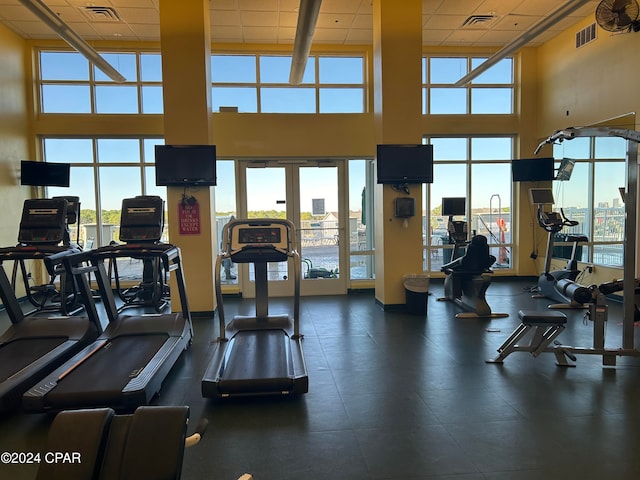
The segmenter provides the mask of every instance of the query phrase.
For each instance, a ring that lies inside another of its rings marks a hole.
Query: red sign
[[[196,203],[192,204],[181,202],[178,205],[179,233],[181,235],[200,235],[200,219],[199,204]]]

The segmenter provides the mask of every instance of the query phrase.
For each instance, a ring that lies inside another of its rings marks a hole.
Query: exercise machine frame
[[[537,285],[538,291],[532,298],[545,298],[557,301],[562,303],[551,304],[547,307],[551,309],[576,308],[587,308],[586,302],[589,302],[589,298],[582,299],[569,296],[560,285],[561,280],[575,281],[580,273],[577,267],[577,248],[579,243],[589,241],[585,235],[570,235],[568,240],[573,242],[571,254],[566,266],[560,270],[551,271],[551,264],[556,235],[566,226],[577,226],[579,222],[568,219],[561,208],[559,213],[555,211],[545,212],[542,203],[537,203],[537,215],[538,223],[548,234],[544,268],[543,272],[539,275]],[[533,202],[533,193],[531,193]]]
[[[594,348],[573,347],[564,345],[557,345],[543,350],[555,353],[558,365],[565,366],[570,366],[563,358],[570,354],[589,354],[602,355],[604,366],[615,366],[617,357],[630,356],[640,356],[640,352],[634,345],[635,298],[637,286],[636,263],[638,180],[638,146],[640,142],[640,132],[632,130],[610,127],[572,127],[562,130],[557,130],[537,147],[535,154],[546,144],[552,144],[580,137],[618,137],[627,140],[627,147],[625,163],[626,176],[624,189],[625,193],[625,221],[623,241],[623,262],[622,299],[623,307],[622,330],[622,343],[620,348],[605,348],[600,338],[600,325],[604,325],[607,313],[604,297],[596,296],[590,307],[590,316],[594,324]]]

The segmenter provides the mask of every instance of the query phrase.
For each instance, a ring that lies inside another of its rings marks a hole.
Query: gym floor
[[[301,321],[310,385],[309,393],[303,396],[216,400],[200,397],[200,381],[211,353],[211,339],[217,336],[214,319],[194,318],[195,342],[176,364],[155,404],[191,406],[191,430],[203,415],[210,425],[202,441],[185,452],[182,479],[235,479],[247,471],[257,479],[356,480],[379,479],[498,480],[640,478],[640,358],[620,357],[616,367],[603,367],[599,356],[579,355],[576,368],[557,368],[554,355],[546,353],[535,359],[529,353],[515,352],[501,365],[484,363],[519,323],[517,313],[521,309],[545,309],[549,301],[529,298],[534,279],[495,279],[486,296],[494,312],[508,312],[508,319],[454,319],[459,308],[450,303],[436,301],[442,293],[442,282],[432,281],[427,317],[382,311],[371,294],[301,298]],[[0,419],[0,451],[43,451],[52,416],[15,413]],[[567,345],[591,346],[591,325],[583,323],[583,310],[565,310],[570,322],[558,339]],[[607,328],[607,347],[621,346],[621,305],[612,303]],[[37,466],[0,465],[0,478],[35,479]],[[224,301],[227,315],[253,313],[253,302],[230,297]],[[273,299],[270,313],[289,313],[291,303],[285,299]]]

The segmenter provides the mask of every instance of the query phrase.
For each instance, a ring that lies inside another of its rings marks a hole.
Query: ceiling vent
[[[79,7],[80,11],[91,21],[98,22],[120,22],[121,20],[119,15],[116,10],[112,7],[106,6],[83,6]]]
[[[595,22],[592,24],[577,32],[576,31],[575,42],[576,48],[579,48],[590,42],[594,41],[596,38],[596,31],[597,31]]]
[[[485,15],[471,15],[463,22],[462,27],[475,27],[485,25],[494,21],[498,17],[495,15],[487,14]]]

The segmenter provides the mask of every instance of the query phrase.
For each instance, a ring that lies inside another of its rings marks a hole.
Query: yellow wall
[[[557,128],[589,124],[637,110],[640,103],[635,77],[638,34],[611,35],[599,29],[597,41],[575,50],[574,33],[592,20],[588,18],[539,48],[524,48],[515,55],[517,78],[516,101],[519,113],[508,116],[483,117],[454,115],[420,116],[414,131],[428,135],[517,134],[516,156],[531,156],[539,141]],[[212,121],[213,140],[222,158],[319,157],[373,157],[375,153],[376,127],[374,111],[362,114],[320,115],[282,115],[227,113],[214,114]],[[5,29],[0,29],[0,54],[3,96],[0,105],[0,121],[4,122],[0,136],[0,167],[3,171],[0,187],[0,201],[5,198],[18,208],[29,192],[21,188],[21,196],[15,196],[17,161],[28,154],[27,134],[48,135],[62,134],[121,135],[135,134],[164,136],[163,117],[65,115],[33,118],[29,128],[26,119],[25,79],[21,55],[31,58],[24,46],[64,46],[60,41],[24,42]],[[512,260],[516,273],[522,275],[536,275],[541,269],[545,238],[529,207],[525,187],[519,186],[514,195],[514,238],[519,254]],[[373,106],[373,48],[368,46],[340,46],[314,45],[312,52],[364,52],[368,57],[369,104]],[[254,51],[288,52],[291,47],[278,45],[213,45],[213,49],[223,48],[229,52]],[[426,53],[491,55],[491,49],[441,47],[427,49]],[[5,244],[14,243],[17,229],[17,215],[0,224],[0,239]],[[95,43],[97,48],[134,47],[158,51],[158,44]],[[385,240],[385,251],[402,249],[402,239],[395,243],[390,238]],[[602,269],[602,275],[620,276],[617,270]],[[528,257],[536,248],[540,256],[537,262]],[[636,129],[635,122],[625,128]],[[385,217],[380,211],[378,218],[384,221]]]
[[[20,168],[20,160],[32,158],[30,150],[26,94],[25,69],[26,46],[24,41],[6,28],[0,25],[0,202],[3,212],[0,224],[0,246],[16,245],[18,230],[23,201],[31,195],[31,187],[21,187],[19,178]],[[19,296],[25,292],[19,291]]]
[[[612,118],[607,124],[637,131],[638,125],[635,113],[640,109],[640,91],[638,84],[640,53],[638,46],[640,34],[634,33],[612,35],[598,27],[596,40],[576,49],[575,44],[575,33],[593,22],[593,18],[587,18],[539,48],[538,69],[538,106],[539,110],[537,136],[544,139],[556,130],[572,126],[584,126],[598,124]],[[584,279],[583,283],[598,283],[622,277],[622,268],[595,267],[593,274]],[[562,262],[554,261],[554,266],[563,266]]]

